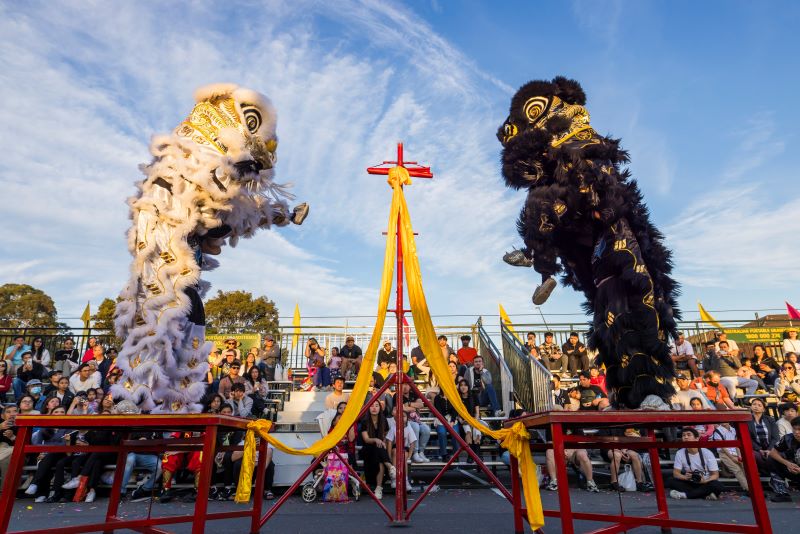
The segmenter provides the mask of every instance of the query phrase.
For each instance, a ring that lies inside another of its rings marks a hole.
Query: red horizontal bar
[[[661,513],[650,516],[637,516],[574,512],[571,514],[573,519],[582,520],[615,523],[613,522],[636,526],[642,526],[649,525],[654,526],[679,528],[692,530],[746,533],[761,533],[759,525],[750,525],[734,524],[665,518],[658,517]],[[548,517],[558,517],[563,519],[563,512],[559,510],[544,510],[544,515]],[[526,510],[522,509],[523,516],[526,516]]]
[[[746,410],[700,411],[658,411],[616,410],[614,411],[580,411],[576,412],[562,411],[540,412],[506,420],[504,427],[509,428],[518,422],[523,422],[527,428],[538,427],[544,427],[554,424],[560,424],[567,427],[572,424],[576,427],[598,427],[619,425],[660,428],[664,426],[690,424],[710,424],[726,422],[746,422],[752,419],[751,413]]]
[[[406,167],[406,169],[410,176],[414,177],[423,178],[433,178],[433,175],[429,167],[410,168]],[[367,170],[368,174],[379,175],[388,175],[390,168],[380,167],[368,167]]]
[[[199,427],[216,426],[246,430],[250,420],[242,418],[222,415],[204,414],[187,414],[183,415],[95,415],[91,417],[66,415],[62,416],[45,416],[41,415],[29,416],[19,415],[15,421],[17,426],[67,428],[91,428],[104,427],[125,429],[131,431],[140,428],[161,428],[175,431]]]

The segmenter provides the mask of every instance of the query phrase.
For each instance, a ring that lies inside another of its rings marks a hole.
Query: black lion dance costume
[[[268,98],[257,92],[230,84],[218,84],[200,88],[195,94],[196,103],[190,115],[169,135],[154,136],[151,143],[152,163],[141,167],[146,178],[137,184],[139,194],[129,199],[132,225],[128,233],[128,245],[133,258],[129,281],[116,308],[115,325],[117,336],[125,340],[115,364],[124,372],[120,382],[112,388],[113,395],[134,402],[141,410],[162,413],[199,412],[212,344],[205,341],[205,318],[202,299],[210,284],[201,280],[201,272],[215,268],[219,263],[210,256],[219,254],[224,244],[235,246],[238,239],[252,236],[258,229],[302,223],[308,212],[308,205],[302,204],[290,211],[287,201],[293,198],[283,186],[274,182],[277,143],[275,110]]]
[[[552,81],[532,81],[521,87],[512,99],[509,116],[496,135],[503,145],[502,172],[507,185],[516,189],[528,188],[527,198],[518,220],[518,228],[525,248],[506,254],[505,261],[514,265],[532,266],[543,278],[533,297],[535,305],[542,304],[556,285],[554,275],[561,274],[561,282],[583,292],[586,297],[585,310],[594,314],[587,345],[598,352],[598,364],[605,364],[610,395],[615,406],[630,408],[663,406],[675,392],[672,383],[674,368],[667,340],[668,335],[675,337],[678,286],[671,276],[671,255],[662,242],[664,237],[652,224],[638,187],[625,166],[629,161],[628,153],[621,149],[619,141],[598,135],[590,124],[583,90],[577,82],[558,76]]]

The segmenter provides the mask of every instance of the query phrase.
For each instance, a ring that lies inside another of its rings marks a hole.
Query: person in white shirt
[[[73,394],[76,394],[81,391],[85,392],[91,389],[96,389],[101,387],[101,382],[100,373],[93,371],[89,363],[81,364],[77,373],[73,374],[70,378],[70,389]]]
[[[797,407],[793,403],[787,402],[788,403],[783,403],[778,406],[778,410],[781,416],[776,423],[778,428],[778,435],[779,439],[787,434],[791,434],[793,432],[791,422],[795,418],[797,417],[798,413]]]
[[[333,386],[333,390],[325,399],[325,406],[327,410],[335,410],[340,402],[349,402],[349,394],[343,392],[344,384],[344,378],[340,376],[334,379]]]
[[[673,475],[665,480],[665,487],[670,488],[670,497],[674,499],[687,499],[705,498],[709,500],[716,500],[725,489],[719,481],[719,467],[716,459],[710,450],[697,447],[699,439],[699,434],[695,428],[685,427],[682,431],[682,441],[686,443],[687,447],[683,449],[679,449],[675,457]]]
[[[784,354],[791,352],[796,354],[800,354],[800,339],[798,339],[798,331],[795,327],[791,327],[787,330],[786,337],[783,341],[783,350]]]
[[[737,343],[733,340],[729,340],[726,333],[718,329],[715,333],[716,340],[715,341],[715,348],[718,353],[720,350],[720,342],[725,341],[728,343],[727,351],[734,356],[738,357],[740,351]]]
[[[748,491],[748,485],[746,476],[744,472],[741,453],[738,448],[732,447],[724,447],[718,449],[719,458],[721,463],[733,474],[740,486],[744,491]],[[715,441],[729,441],[736,440],[737,436],[736,430],[728,423],[726,422],[717,426],[709,439]]]
[[[706,396],[696,389],[692,389],[689,377],[682,373],[678,373],[676,377],[676,382],[678,387],[676,394],[672,397],[671,402],[674,409],[689,411],[693,409],[690,404],[693,398],[698,398],[705,409],[717,409],[710,402]]]
[[[682,371],[690,370],[693,377],[698,377],[702,375],[697,366],[697,357],[694,352],[692,344],[686,340],[683,332],[678,332],[678,338],[673,346],[671,346],[671,356],[677,370]]]

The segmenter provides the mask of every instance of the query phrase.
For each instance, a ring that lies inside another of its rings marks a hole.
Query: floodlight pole
[[[404,442],[405,418],[402,405],[403,391],[402,384],[409,379],[404,372],[403,345],[403,319],[405,314],[411,310],[404,308],[403,277],[403,251],[400,232],[402,221],[399,212],[396,223],[396,302],[394,310],[388,310],[395,314],[397,325],[397,351],[396,360],[397,370],[392,379],[396,387],[396,396],[401,402],[396,403],[395,410],[395,421],[396,425],[395,440],[395,459],[396,475],[395,514],[392,521],[393,525],[399,526],[407,523],[406,458]],[[416,162],[403,162],[403,143],[398,141],[397,148],[397,161],[385,161],[379,166],[371,167],[367,169],[368,174],[379,175],[388,175],[390,168],[382,165],[391,165],[405,168],[411,177],[428,178],[434,177],[429,167],[418,166]]]

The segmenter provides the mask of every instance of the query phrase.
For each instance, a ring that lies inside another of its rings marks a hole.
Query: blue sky
[[[86,303],[119,293],[130,262],[124,237],[129,222],[125,200],[140,176],[136,166],[147,161],[149,136],[170,130],[191,110],[193,89],[209,82],[232,81],[271,96],[279,112],[278,181],[293,183],[297,197],[312,203],[312,214],[304,226],[263,232],[220,255],[221,267],[206,276],[217,290],[244,289],[273,298],[287,317],[298,301],[304,316],[374,315],[389,188],[382,179],[365,175],[364,168],[392,156],[396,140],[403,139],[409,156],[432,165],[437,178],[412,185],[408,192],[430,307],[433,314],[466,314],[440,323],[466,323],[479,314],[494,315],[500,301],[512,315],[535,313],[529,299],[538,277],[532,271],[507,267],[501,253],[518,243],[514,223],[525,194],[506,190],[500,177],[495,129],[504,120],[513,90],[527,80],[564,74],[582,82],[595,130],[622,138],[656,224],[665,232],[676,259],[675,277],[683,284],[682,308],[694,319],[698,298],[710,309],[779,309],[785,299],[800,305],[800,253],[795,243],[798,124],[796,96],[800,80],[796,38],[800,9],[795,2],[480,2],[277,1],[235,2],[221,11],[214,2],[33,2],[0,4],[0,133],[6,158],[0,169],[0,188],[6,227],[0,238],[0,282],[27,282],[52,294],[62,317],[77,317]],[[560,288],[542,308],[544,315],[579,312],[580,295]]]

